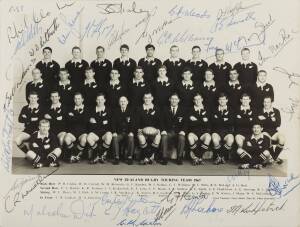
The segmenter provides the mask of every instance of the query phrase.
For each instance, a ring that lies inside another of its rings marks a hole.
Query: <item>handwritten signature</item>
[[[280,182],[277,178],[273,176],[269,176],[269,178],[267,190],[271,196],[276,196],[283,197],[285,196],[300,186],[299,175],[295,176],[296,175],[292,174],[286,178],[283,182]]]
[[[40,175],[36,177],[27,179],[21,179],[23,180],[18,179],[15,181],[13,185],[9,190],[4,197],[4,207],[6,212],[9,213],[13,212],[19,203],[20,204],[25,199],[46,179],[53,174],[59,169],[57,168],[51,172],[47,175],[44,176]]]

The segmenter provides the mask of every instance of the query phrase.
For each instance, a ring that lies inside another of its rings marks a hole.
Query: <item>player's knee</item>
[[[278,143],[283,145],[284,143],[285,145],[285,136],[283,134],[279,134],[278,137]]]
[[[207,132],[204,136],[203,142],[208,145],[209,144],[210,144],[212,138],[211,137]]]
[[[232,145],[234,142],[234,137],[231,133],[230,135],[227,135],[226,142],[227,145],[232,146]]]
[[[269,157],[270,157],[270,152],[268,150],[264,150],[266,151],[263,151],[264,156]]]
[[[189,133],[188,136],[188,140],[189,144],[194,144],[196,140],[196,137],[193,133]]]
[[[237,152],[238,155],[240,155],[245,151],[241,148],[238,148],[236,152]]]
[[[34,160],[36,156],[36,153],[34,151],[30,150],[26,153],[26,158],[29,160]]]

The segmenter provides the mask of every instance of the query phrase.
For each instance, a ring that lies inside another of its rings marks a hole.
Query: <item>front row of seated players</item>
[[[80,161],[82,157],[86,156],[92,164],[105,162],[112,147],[113,164],[118,164],[120,157],[120,145],[124,145],[127,150],[127,163],[132,165],[134,152],[135,138],[137,140],[141,155],[140,164],[151,164],[159,158],[162,164],[167,165],[167,151],[170,144],[169,138],[177,140],[177,164],[182,164],[184,150],[188,152],[193,165],[204,164],[202,156],[210,147],[213,151],[216,165],[225,163],[233,153],[237,154],[242,162],[241,168],[260,168],[262,164],[271,164],[275,161],[279,164],[283,161],[278,158],[284,146],[285,140],[283,135],[277,129],[281,123],[280,111],[273,107],[271,97],[264,97],[263,108],[257,111],[250,106],[251,98],[246,92],[242,94],[240,107],[235,111],[227,105],[228,99],[225,93],[221,93],[218,97],[218,105],[212,110],[207,109],[203,103],[204,99],[200,93],[196,93],[193,97],[193,106],[187,111],[180,103],[180,96],[174,92],[169,99],[169,104],[162,113],[159,108],[153,104],[153,96],[150,91],[143,94],[143,105],[134,112],[129,108],[128,99],[124,96],[120,96],[118,108],[113,111],[105,105],[106,100],[104,93],[99,93],[96,98],[96,106],[88,109],[84,104],[82,93],[75,93],[73,106],[66,108],[60,102],[60,94],[56,91],[51,91],[51,104],[48,108],[42,109],[38,102],[38,96],[36,92],[31,92],[28,97],[29,104],[23,107],[19,116],[19,121],[25,125],[24,131],[17,136],[16,141],[19,148],[26,153],[26,157],[34,161],[34,167],[50,166],[58,166],[57,158],[62,154],[62,158],[71,163]],[[237,146],[237,152],[232,152],[235,141]],[[187,139],[189,147],[185,145]],[[159,152],[160,145],[163,152]]]

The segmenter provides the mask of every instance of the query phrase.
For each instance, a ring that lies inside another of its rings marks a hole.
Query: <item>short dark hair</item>
[[[74,94],[74,98],[76,95],[80,95],[83,99],[83,96],[81,92],[75,92]]]
[[[220,48],[217,48],[215,52],[216,54],[218,51],[222,51],[224,54],[224,50]]]
[[[129,50],[129,46],[127,44],[123,44],[120,46],[120,50],[123,48],[127,49],[128,50]]]
[[[244,97],[249,97],[251,100],[251,97],[248,93],[244,92],[246,93],[242,93],[241,98],[242,99]]]
[[[192,69],[191,68],[187,66],[187,67],[184,68],[182,72],[182,73],[187,72],[188,72],[188,71],[192,73]]]
[[[179,94],[175,92],[174,92],[170,95],[169,99],[170,98],[173,96],[177,96],[180,100]]]
[[[102,46],[98,46],[96,49],[96,50],[101,49],[104,51],[105,51],[105,48]]]
[[[28,95],[29,98],[31,95],[37,95],[38,97],[38,93],[35,91],[30,91]]]
[[[201,52],[201,50],[200,46],[196,45],[192,47],[192,50],[197,49],[199,49]]]
[[[203,99],[203,95],[199,92],[196,92],[193,96],[194,99],[196,96],[201,96]]]
[[[65,72],[69,73],[67,69],[65,68],[60,68],[59,72],[60,71],[61,72]]]
[[[259,73],[263,73],[267,74],[266,70],[259,70],[258,73],[259,75]]]
[[[80,53],[81,51],[80,47],[76,46],[75,45],[72,49],[72,52],[76,49],[80,50]]]
[[[144,71],[142,67],[140,66],[136,66],[134,71],[138,70],[139,69],[143,70]]]
[[[151,48],[155,50],[155,46],[152,44],[148,44],[145,46],[145,50],[149,50],[147,49]]]
[[[58,93],[59,97],[60,95],[58,90],[52,90],[50,93],[50,95],[56,93]]]
[[[167,70],[167,67],[164,65],[160,65],[158,68],[158,70],[162,68],[165,68],[163,69]]]
[[[85,72],[91,70],[94,72],[95,72],[94,68],[92,67],[87,67],[85,70]]]
[[[96,97],[96,98],[102,96],[103,96],[105,100],[106,98],[105,93],[101,92],[99,92]]]
[[[213,70],[211,68],[207,68],[205,71],[205,73],[208,72],[212,72],[210,73],[214,74]]]
[[[250,49],[246,47],[245,47],[241,49],[241,52],[245,51],[249,51],[250,53]]]
[[[47,46],[48,47],[44,47],[43,49],[43,53],[45,50],[49,50],[52,54],[52,48],[51,48]]]
[[[228,96],[225,92],[221,92],[218,96],[218,100],[220,98],[226,97],[228,100]]]
[[[270,101],[273,102],[272,97],[268,95],[264,97],[263,100],[268,99],[272,100]]]

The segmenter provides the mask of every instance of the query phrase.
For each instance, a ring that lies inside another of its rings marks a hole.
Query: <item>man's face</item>
[[[241,52],[242,60],[247,61],[250,59],[250,51],[246,50],[244,50]]]
[[[81,51],[78,49],[73,49],[72,54],[74,59],[80,59],[81,57]]]
[[[231,70],[230,73],[229,78],[230,76],[230,81],[236,81],[238,78],[238,74],[236,70]]]
[[[126,109],[127,105],[128,105],[128,101],[126,97],[124,97],[124,96],[120,98],[119,103],[119,104],[122,109]]]
[[[260,135],[262,132],[263,128],[258,124],[256,126],[255,124],[252,128],[252,131],[254,135]]]
[[[184,80],[185,81],[190,81],[192,77],[192,73],[189,71],[185,71],[185,73],[184,71],[182,75]]]
[[[171,106],[174,106],[172,107],[177,106],[178,106],[180,100],[179,99],[177,95],[172,95],[170,98],[170,102]]]
[[[64,81],[68,79],[69,75],[66,71],[61,71],[59,74],[60,80]]]
[[[151,48],[148,48],[146,51],[147,57],[153,57],[154,55],[154,50],[151,46]]]
[[[39,69],[33,69],[32,74],[33,80],[39,80],[41,77],[41,73]]]
[[[56,92],[55,93],[51,93],[50,99],[51,99],[52,104],[57,104],[59,102],[60,98],[59,94]]]
[[[177,47],[172,47],[170,50],[170,54],[172,58],[178,58],[179,54],[179,48]]]
[[[216,53],[216,57],[217,61],[223,61],[224,55],[224,51],[222,50],[218,50]]]
[[[206,71],[205,74],[205,81],[208,82],[212,81],[214,77],[214,74],[212,72],[208,71]]]
[[[194,97],[193,101],[196,107],[197,106],[201,106],[203,101],[203,98],[199,95],[198,95]]]
[[[116,70],[112,70],[110,74],[111,80],[114,80],[112,81],[117,80],[118,80],[120,76],[119,72]]]
[[[267,82],[266,81],[267,76],[265,72],[260,72],[259,74],[258,72],[258,77],[257,77],[259,82],[263,83]]]
[[[218,102],[220,106],[226,106],[228,101],[227,97],[219,97]]]
[[[105,96],[99,96],[96,98],[96,102],[97,106],[101,106],[105,105],[105,101],[106,101],[104,97]]]
[[[93,70],[86,70],[85,73],[86,79],[90,80],[94,79],[95,72],[94,74]]]
[[[192,50],[192,54],[193,58],[199,58],[200,56],[201,51],[200,50],[199,48],[195,48],[193,49]]]
[[[96,48],[96,52],[97,58],[104,58],[104,53],[105,53],[103,49],[102,48],[98,48],[97,50]]]
[[[270,109],[272,107],[272,103],[271,98],[265,98],[263,102],[263,105],[265,109]]]
[[[165,68],[159,68],[158,73],[159,77],[165,77],[167,72]]]
[[[144,103],[147,105],[152,104],[153,98],[154,97],[150,94],[145,94],[144,97]]]
[[[82,96],[78,94],[79,95],[75,95],[74,98],[74,102],[76,106],[80,106],[83,102],[83,97]]]
[[[134,73],[135,79],[138,80],[142,79],[144,74],[143,70],[141,69],[136,69]]]
[[[34,105],[37,104],[38,99],[38,95],[33,95],[33,94],[29,96],[29,100],[30,104]]]
[[[250,97],[246,96],[245,96],[243,97],[242,97],[240,101],[241,101],[243,107],[244,106],[249,106],[249,105],[251,101]]]
[[[127,57],[128,55],[129,50],[126,48],[121,48],[120,51],[122,57]]]
[[[44,51],[43,49],[43,55],[45,59],[51,59],[52,54],[50,50],[49,49],[45,49]]]
[[[47,135],[49,131],[50,127],[50,124],[48,123],[42,123],[40,124],[39,125],[39,130],[42,135]]]

